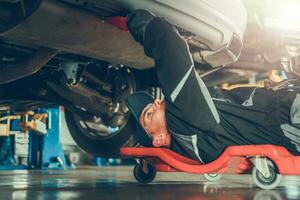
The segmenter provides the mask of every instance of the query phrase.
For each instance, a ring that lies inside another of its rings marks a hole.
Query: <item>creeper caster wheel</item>
[[[208,181],[215,182],[219,181],[222,177],[222,174],[216,173],[211,173],[209,174],[204,174],[204,176]]]
[[[278,186],[281,180],[282,176],[283,175],[279,174],[276,166],[272,161],[268,160],[266,160],[267,173],[266,171],[266,173],[257,167],[253,167],[252,173],[252,177],[254,181],[255,184],[260,188],[269,190],[274,188]]]
[[[141,161],[143,162],[139,162],[141,163],[135,165],[133,173],[136,180],[140,183],[149,183],[153,181],[156,176],[156,168],[152,164],[145,162]],[[146,169],[146,173],[145,171]]]

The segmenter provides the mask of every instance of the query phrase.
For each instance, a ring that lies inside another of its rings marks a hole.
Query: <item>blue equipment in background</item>
[[[60,108],[54,108],[46,109],[42,108],[37,110],[23,113],[8,113],[0,115],[0,169],[64,169],[67,165],[61,142],[59,137],[61,125]]]

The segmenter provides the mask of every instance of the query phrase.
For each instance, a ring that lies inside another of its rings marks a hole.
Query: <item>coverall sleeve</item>
[[[193,126],[201,128],[203,130],[210,130],[216,126],[220,121],[219,115],[208,90],[206,86],[199,76],[194,67],[194,64],[190,54],[189,48],[186,42],[179,34],[175,27],[170,24],[166,21],[160,18],[154,18],[148,25],[146,28],[144,46],[145,54],[154,59],[158,79],[164,95],[170,109],[176,116]]]
[[[189,48],[186,42],[179,34],[176,28],[163,19],[155,17],[147,25],[145,29],[144,36],[142,44],[146,55],[154,59],[157,73],[157,77],[163,92],[167,105],[167,111],[181,120],[193,126],[202,130],[210,130],[216,126],[220,121],[218,113],[206,86],[198,75],[194,67],[194,64],[190,54]]]

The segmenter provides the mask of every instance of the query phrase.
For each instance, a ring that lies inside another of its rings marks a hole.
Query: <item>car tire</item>
[[[75,113],[66,110],[65,112],[66,122],[70,132],[74,140],[80,148],[87,152],[98,156],[105,157],[114,157],[118,156],[119,149],[124,146],[132,146],[136,145],[134,134],[135,128],[135,122],[133,117],[131,115],[128,119],[128,121],[126,124],[121,130],[107,136],[100,137],[94,138],[85,133],[82,127],[78,123],[77,117]]]

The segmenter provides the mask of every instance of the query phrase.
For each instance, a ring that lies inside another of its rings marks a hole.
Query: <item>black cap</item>
[[[153,102],[155,100],[154,99],[149,93],[140,91],[129,95],[126,99],[126,103],[129,109],[136,120],[137,121],[136,130],[136,138],[137,142],[146,147],[151,147],[152,145],[152,140],[141,125],[139,121],[139,117],[143,110],[148,104]]]

